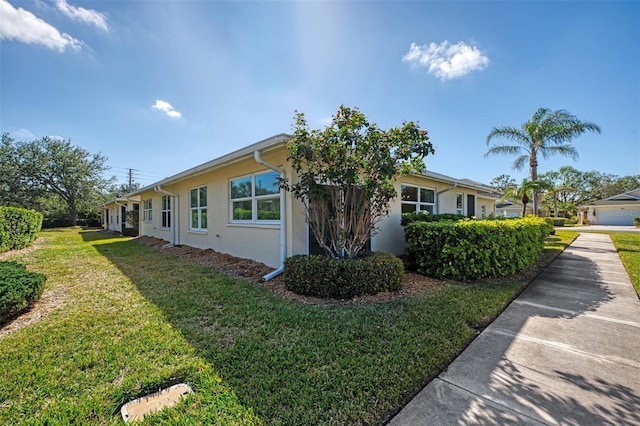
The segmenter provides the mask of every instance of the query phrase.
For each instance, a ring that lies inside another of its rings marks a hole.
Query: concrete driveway
[[[625,226],[603,225],[591,225],[587,226],[561,227],[557,227],[556,230],[565,230],[581,232],[623,232],[640,233],[640,228],[633,226]]]
[[[583,233],[488,327],[467,348],[450,366],[424,388],[389,424],[394,426],[405,425],[502,425],[506,424],[557,425],[640,425],[640,301],[608,235]]]

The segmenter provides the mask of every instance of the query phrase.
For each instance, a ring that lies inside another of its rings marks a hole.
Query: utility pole
[[[133,169],[129,168],[128,171],[128,192],[132,192],[133,174]]]

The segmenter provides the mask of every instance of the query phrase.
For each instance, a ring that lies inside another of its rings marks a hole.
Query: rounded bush
[[[367,253],[356,259],[335,259],[320,255],[298,255],[286,259],[284,269],[286,288],[298,294],[323,298],[347,299],[366,294],[375,294],[382,291],[398,291],[402,286],[404,275],[404,267],[402,261],[393,255],[379,252]]]
[[[41,229],[43,218],[42,214],[35,211],[21,208],[9,207],[0,206],[0,252],[23,248],[31,245],[36,238]]]
[[[46,276],[42,274],[28,271],[24,266],[14,262],[0,262],[0,323],[4,322],[29,306],[41,296],[44,288],[44,284],[46,280]]]

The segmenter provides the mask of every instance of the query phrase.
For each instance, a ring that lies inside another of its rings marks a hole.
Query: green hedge
[[[358,259],[334,259],[320,255],[301,255],[287,258],[284,265],[285,284],[288,289],[299,294],[323,298],[347,299],[364,294],[375,294],[382,291],[398,291],[402,286],[404,275],[404,267],[402,261],[395,256],[387,253],[374,252],[365,254]]]
[[[562,225],[557,225],[555,224],[559,223],[557,219],[549,217],[545,217],[544,220],[547,228],[548,234],[555,235],[555,231],[554,227],[557,226],[564,226],[564,221],[562,221]]]
[[[252,210],[248,209],[234,208],[233,220],[252,220],[253,216]],[[280,211],[262,210],[258,210],[258,220],[280,220]]]
[[[43,217],[40,213],[30,210],[12,207],[4,207],[0,206],[0,252],[27,247],[33,243],[37,237],[41,229]]]
[[[46,278],[43,274],[27,271],[25,267],[15,262],[0,262],[0,323],[4,322],[29,306],[40,297],[43,291]]]
[[[634,217],[633,222],[634,226],[639,227],[640,227],[640,217]]]
[[[405,238],[408,244],[407,254],[415,261],[419,273],[436,278],[448,278],[465,281],[487,277],[497,277],[509,275],[525,269],[535,262],[544,250],[545,239],[550,231],[550,227],[542,218],[528,217],[508,221],[498,220],[489,220],[477,221],[473,220],[433,222],[414,222],[405,227]]]
[[[401,217],[401,224],[403,227],[408,225],[409,223],[418,222],[428,222],[451,221],[456,221],[460,220],[465,219],[465,215],[445,213],[441,214],[432,214],[422,211],[424,212],[419,212],[403,213]]]

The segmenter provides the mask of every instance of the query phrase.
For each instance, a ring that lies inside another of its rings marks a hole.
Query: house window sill
[[[229,227],[250,228],[276,229],[280,229],[280,223],[268,224],[270,223],[228,223],[227,226]]]

